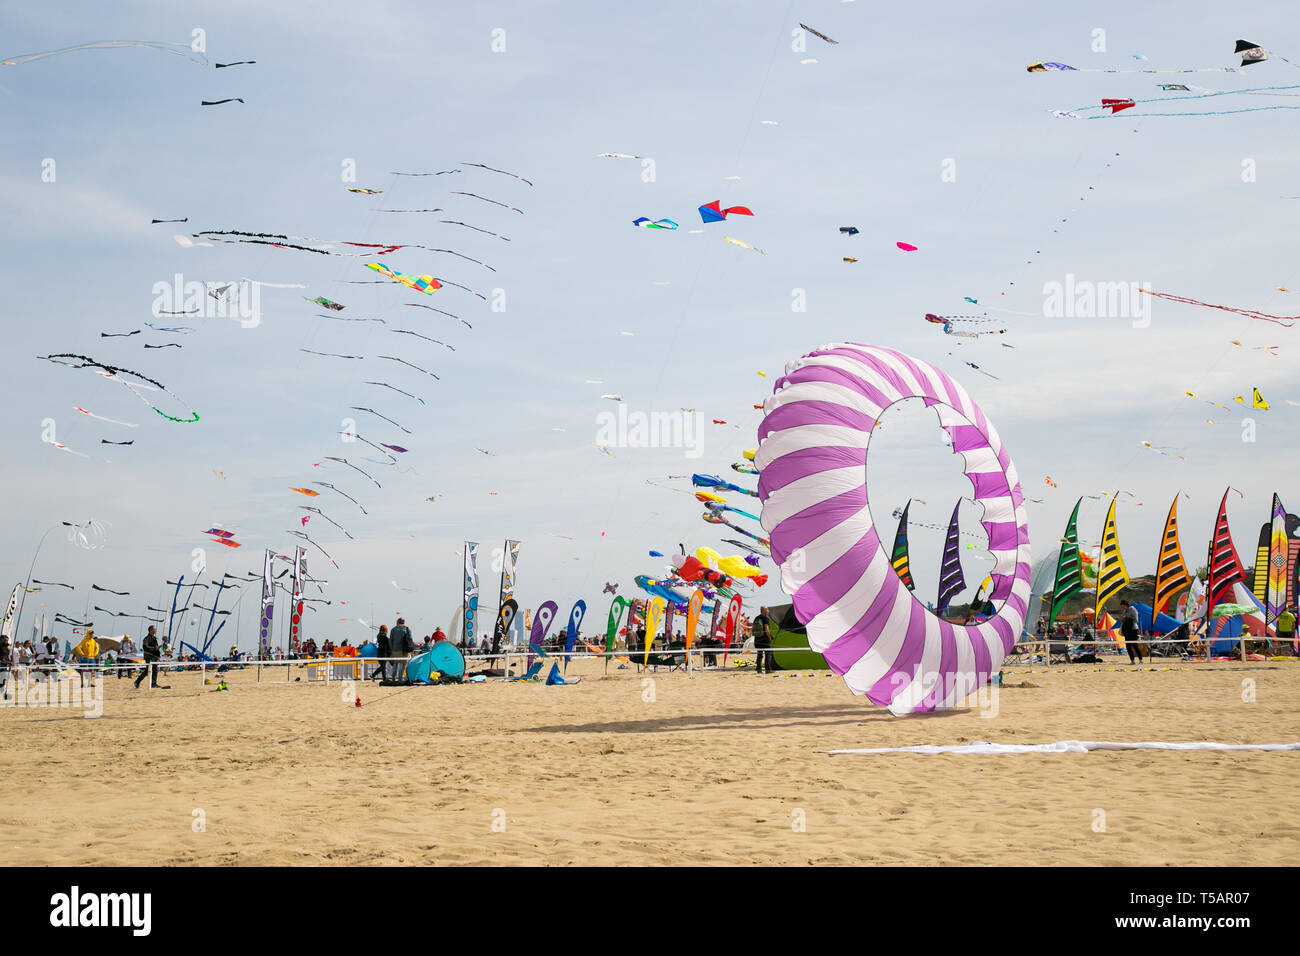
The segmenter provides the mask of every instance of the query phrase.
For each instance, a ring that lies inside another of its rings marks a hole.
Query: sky
[[[634,595],[635,574],[663,574],[649,552],[708,546],[736,554],[702,519],[686,480],[695,471],[755,484],[731,465],[756,444],[761,404],[789,360],[840,340],[891,346],[937,365],[967,386],[1003,438],[1030,501],[1029,528],[1036,559],[1055,547],[1080,496],[1131,491],[1116,509],[1126,563],[1134,575],[1152,571],[1169,502],[1179,493],[1181,535],[1189,567],[1200,565],[1222,494],[1244,564],[1277,491],[1285,504],[1297,494],[1286,480],[1298,466],[1294,329],[1204,307],[1139,296],[1147,310],[1124,317],[1047,315],[1050,283],[1137,283],[1164,293],[1283,316],[1299,313],[1300,268],[1286,239],[1299,201],[1295,90],[1138,106],[1100,120],[1052,116],[1052,109],[1092,116],[1104,96],[1143,100],[1187,95],[1158,90],[1157,83],[1190,83],[1216,91],[1300,85],[1300,29],[1284,3],[1182,4],[1176,17],[1118,3],[874,5],[828,1],[313,5],[311,14],[254,3],[120,3],[112,11],[56,1],[0,14],[1,58],[103,40],[203,41],[208,65],[146,47],[87,49],[0,67],[0,218],[6,331],[0,464],[8,507],[0,580],[6,589],[29,575],[76,588],[44,588],[25,602],[95,623],[101,633],[135,632],[139,620],[108,618],[93,606],[135,614],[171,600],[165,581],[260,571],[263,552],[306,544],[286,533],[302,529],[333,558],[307,546],[312,575],[329,581],[309,615],[306,634],[355,642],[401,613],[419,635],[447,625],[460,604],[464,540],[479,541],[485,605],[495,605],[494,548],[521,539],[517,592],[521,607],[579,599],[603,622],[606,583]],[[912,497],[912,571],[921,595],[937,585],[942,532],[956,500],[971,493],[933,418],[907,403],[887,413],[869,449],[869,500],[882,538],[892,540],[892,517]],[[184,249],[172,235],[243,229],[320,240],[405,244],[382,261],[400,272],[432,275],[479,291],[446,286],[431,297],[388,283],[363,268],[373,258],[217,242]],[[257,321],[155,315],[156,285],[248,279],[307,288],[261,287]],[[687,448],[592,447],[617,394],[630,413],[695,412],[704,422],[697,458]],[[166,421],[121,384],[38,359],[57,352],[81,354],[161,381]],[[1175,74],[1025,72],[1039,59],[1090,69],[1229,68],[1245,37],[1276,55],[1243,72]],[[221,599],[240,647],[255,647],[257,584]],[[924,314],[987,315],[998,335],[959,340],[923,320]],[[106,525],[103,548],[84,550],[64,537],[60,522],[94,519]],[[1086,497],[1079,515],[1085,541],[1097,542],[1106,500]],[[755,212],[703,225],[695,208],[716,199]],[[364,504],[367,513],[332,491],[310,500],[288,490],[327,480]],[[401,446],[397,466],[342,433]],[[1289,108],[1210,116],[1139,117],[1146,112]],[[962,552],[973,589],[989,563],[978,548]],[[1253,412],[1231,401],[1257,386],[1273,407]],[[202,532],[217,525],[235,532],[240,549],[222,548]],[[787,601],[774,578],[745,605]],[[632,228],[635,217],[677,221],[676,232]],[[978,508],[963,506],[962,527],[979,536]],[[338,314],[303,300],[323,295],[346,309]],[[157,332],[143,323],[195,328],[185,335]],[[383,487],[325,456],[348,458]]]

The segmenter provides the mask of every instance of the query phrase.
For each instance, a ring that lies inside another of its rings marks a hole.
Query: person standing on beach
[[[134,686],[138,689],[146,674],[150,674],[150,688],[159,688],[157,662],[160,657],[159,643],[156,634],[156,627],[151,625],[142,641],[141,650],[145,663],[137,677]]]
[[[1137,609],[1124,599],[1121,603],[1122,612],[1121,621],[1121,631],[1131,664],[1142,661],[1142,649],[1138,646],[1139,634]]]
[[[1297,619],[1293,606],[1287,605],[1282,613],[1275,619],[1277,641],[1282,644],[1294,644]]]
[[[399,617],[390,634],[391,652],[393,656],[402,659],[394,662],[394,681],[400,681],[405,677],[406,659],[413,650],[414,646],[409,629],[405,625],[404,618]]]
[[[392,656],[391,643],[387,626],[381,625],[378,630],[377,639],[377,656],[380,661],[377,673],[381,682],[390,670],[390,662],[384,659]]]
[[[751,621],[751,632],[754,639],[756,655],[757,673],[763,674],[765,666],[769,674],[775,671],[775,659],[772,650],[769,609],[765,606],[760,608],[760,613]]]

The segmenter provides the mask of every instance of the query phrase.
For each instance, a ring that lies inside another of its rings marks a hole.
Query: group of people
[[[136,665],[141,665],[135,680],[137,689],[145,677],[151,675],[150,687],[159,687],[157,662],[165,652],[154,627],[150,625],[138,651],[129,635],[121,639],[116,650],[102,649],[93,629],[88,629],[66,661],[60,653],[57,638],[49,636],[37,642],[11,642],[7,636],[0,635],[0,671],[6,676],[19,668],[36,668],[38,674],[45,673],[48,680],[56,680],[61,665],[75,667],[84,683],[96,669],[112,668],[118,679],[129,675]]]
[[[440,627],[436,628],[433,634],[424,638],[422,644],[416,645],[404,618],[399,617],[391,630],[385,625],[381,625],[376,636],[376,655],[382,662],[370,679],[383,679],[393,682],[402,682],[405,678],[407,661],[414,653],[427,651],[436,643],[448,639]]]

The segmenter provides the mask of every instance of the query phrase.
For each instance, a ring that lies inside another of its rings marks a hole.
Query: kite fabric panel
[[[789,362],[764,405],[757,455],[763,527],[770,533],[772,557],[780,565],[782,590],[791,596],[797,619],[806,626],[809,643],[855,693],[898,714],[953,707],[980,688],[997,670],[1021,631],[1030,591],[1030,549],[1025,506],[1017,473],[992,424],[959,383],[926,362],[888,348],[842,342],[829,345]],[[866,466],[869,437],[882,412],[900,400],[917,396],[935,409],[973,487],[973,499],[985,510],[981,521],[993,559],[991,599],[997,609],[991,618],[966,627],[938,619],[899,580],[875,531],[867,496]]]
[[[1176,495],[1168,513],[1157,563],[1154,592],[1153,614],[1159,614],[1177,592],[1192,582],[1184,561],[1178,539],[1176,510],[1178,498]]]
[[[1095,614],[1100,617],[1102,609],[1109,599],[1117,594],[1131,582],[1119,549],[1115,519],[1115,510],[1118,500],[1118,491],[1109,507],[1103,531],[1099,563],[1097,593],[1095,608]]]

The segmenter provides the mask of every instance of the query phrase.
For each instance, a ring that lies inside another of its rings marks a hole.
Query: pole
[[[16,640],[20,632],[19,627],[24,609],[27,590],[30,588],[31,578],[34,571],[34,565],[43,544],[49,533],[61,526],[68,526],[70,522],[61,522],[60,525],[51,526],[42,536],[34,553],[20,599],[12,631]]]

